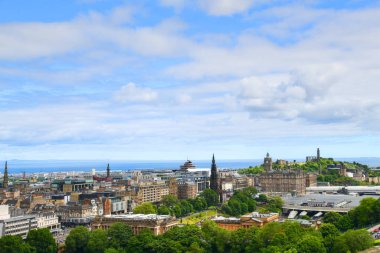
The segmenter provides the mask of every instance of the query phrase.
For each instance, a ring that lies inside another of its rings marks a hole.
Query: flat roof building
[[[268,223],[276,221],[280,220],[279,219],[279,214],[277,213],[264,213],[252,212],[252,213],[245,215],[241,216],[240,218],[232,217],[226,218],[221,216],[216,218],[212,219],[216,223],[218,227],[232,231],[241,228],[248,228],[253,226],[257,227],[261,227]]]
[[[118,222],[122,222],[130,226],[135,234],[139,234],[141,230],[146,228],[151,230],[154,235],[160,235],[164,233],[170,229],[174,226],[178,225],[177,219],[169,215],[144,214],[124,214],[120,215],[112,215],[98,216],[91,224],[92,229],[108,229],[113,223]]]

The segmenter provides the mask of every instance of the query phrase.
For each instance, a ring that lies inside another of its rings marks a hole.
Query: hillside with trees
[[[368,183],[364,182],[358,181],[352,178],[340,175],[337,171],[333,170],[327,170],[328,166],[339,164],[343,164],[347,170],[361,170],[366,173],[372,176],[379,174],[379,172],[374,172],[370,171],[368,166],[355,162],[347,162],[337,161],[332,158],[321,158],[320,163],[322,174],[318,175],[318,182],[327,182],[333,185],[365,185]],[[319,173],[319,163],[316,161],[309,161],[305,162],[289,162],[288,165],[280,164],[273,162],[272,166],[274,170],[282,170],[287,169],[287,165],[288,166],[293,169],[297,169],[302,170],[305,172],[312,172]],[[238,170],[238,173],[242,174],[247,175],[257,176],[264,172],[264,168],[263,164],[258,166],[250,167]]]

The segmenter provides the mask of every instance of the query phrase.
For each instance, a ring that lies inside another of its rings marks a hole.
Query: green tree
[[[192,243],[196,243],[201,246],[204,245],[204,241],[202,232],[200,228],[198,226],[194,225],[186,225],[182,227],[174,227],[168,231],[163,235],[164,238],[172,240],[180,243],[183,247],[188,248]]]
[[[283,209],[282,208],[284,204],[284,202],[282,198],[278,196],[276,196],[269,199],[269,204],[275,208],[279,209]]]
[[[129,226],[124,223],[120,222],[116,222],[111,225],[107,231],[107,235],[109,239],[109,247],[112,247],[116,249],[121,248],[126,248],[130,239],[133,235],[133,232],[130,226]]]
[[[218,193],[211,189],[206,189],[199,195],[202,197],[206,200],[207,206],[216,206],[219,202],[219,197]]]
[[[349,214],[355,227],[364,227],[370,224],[376,223],[376,219],[377,215],[375,212],[376,208],[376,199],[369,197],[370,198],[365,198],[360,201],[360,205],[355,208],[355,209],[351,210]]]
[[[289,242],[287,243],[296,244],[299,240],[305,233],[306,232],[304,228],[297,222],[287,221],[280,225],[283,232],[286,236],[286,240]]]
[[[319,237],[306,234],[300,240],[297,245],[298,252],[307,253],[324,253],[327,251],[326,250],[323,243],[321,238]]]
[[[20,236],[16,236],[7,235],[0,237],[0,253],[31,253],[33,252],[29,244],[25,243]]]
[[[137,206],[133,209],[133,213],[140,214],[156,214],[157,212],[156,208],[151,202],[147,202],[142,204],[138,206]]]
[[[258,192],[258,190],[256,188],[252,187],[247,187],[242,190],[244,194],[245,194],[251,197],[252,198],[254,198]]]
[[[236,216],[240,216],[241,213],[242,215],[241,202],[239,200],[235,199],[230,199],[228,202],[228,206],[230,207],[231,211],[231,215]]]
[[[179,253],[183,252],[182,248],[183,248],[181,244],[179,242],[160,236],[155,240],[149,244],[149,247],[152,252],[159,253]]]
[[[205,253],[205,249],[201,248],[197,243],[192,243],[188,249],[187,249],[186,253]]]
[[[189,201],[185,200],[182,200],[180,201],[181,209],[182,216],[185,216],[189,214],[194,211],[192,206]]]
[[[46,229],[40,229],[32,230],[29,232],[27,237],[26,242],[39,253],[55,253],[57,250],[57,246],[54,238],[51,233],[49,229],[45,228]]]
[[[323,223],[320,227],[320,229],[319,230],[323,238],[330,237],[336,237],[340,235],[340,233],[336,226],[330,223]]]
[[[333,252],[333,249],[334,243],[336,239],[340,234],[339,230],[331,223],[323,223],[320,228],[319,231],[321,234],[323,238],[323,242],[328,253]]]
[[[221,208],[222,212],[229,215],[232,215],[232,211],[231,207],[227,204],[223,204]]]
[[[253,251],[246,248],[249,247],[251,243],[257,241],[256,237],[259,231],[260,230],[256,227],[252,227],[248,229],[244,228],[241,228],[234,231],[231,231],[230,240],[230,249],[231,253],[237,253],[249,252]],[[258,248],[254,246],[253,248]]]
[[[179,218],[182,217],[182,211],[181,206],[180,204],[176,204],[172,209],[172,213],[175,217]]]
[[[248,205],[248,210],[249,212],[253,212],[256,208],[256,201],[252,199],[249,199],[246,204]]]
[[[149,244],[153,242],[157,238],[153,235],[152,231],[146,228],[147,229],[142,229],[138,235],[135,235],[131,237],[128,243],[127,250],[127,252],[140,253],[150,252],[149,251]]]
[[[340,213],[333,212],[329,212],[325,214],[323,218],[323,222],[327,223],[331,223],[335,225],[335,227],[342,215],[338,214]]]
[[[172,195],[166,195],[164,196],[163,196],[161,200],[161,204],[169,208],[173,207],[173,206],[179,202],[178,198],[176,196]]]
[[[251,166],[248,168],[238,170],[239,175],[240,174],[253,175],[257,175],[261,174],[264,170],[263,166],[262,165],[260,166],[253,167]]]
[[[89,237],[89,233],[88,229],[82,226],[77,227],[70,231],[70,233],[66,239],[65,244],[65,252],[68,253],[81,253],[85,252],[85,251]]]
[[[170,214],[170,210],[167,206],[163,205],[162,205],[157,209],[157,213],[160,215],[168,215]]]
[[[282,227],[283,226],[279,223],[277,223],[273,222],[268,224],[263,227],[258,235],[257,239],[257,243],[261,249],[263,246],[264,248],[269,246],[273,240],[274,236],[279,233],[281,233]]]
[[[354,226],[350,215],[344,215],[340,217],[336,225],[337,228],[342,231],[346,231],[353,228]]]
[[[267,195],[263,194],[259,194],[259,196],[257,200],[257,201],[262,202],[268,202],[268,198]]]
[[[202,230],[204,237],[208,243],[208,245],[209,251],[214,252],[222,252],[229,251],[230,243],[230,232],[227,230],[222,229],[217,226],[215,222],[211,221],[205,221],[202,225]]]
[[[108,246],[107,244],[108,240],[107,236],[107,232],[103,230],[97,229],[98,230],[91,231],[89,235],[89,237],[85,251],[87,253],[103,253]]]
[[[103,252],[106,253],[121,253],[123,252],[116,249],[112,248],[108,248]]]
[[[199,211],[197,212],[207,209],[207,204],[206,200],[202,197],[198,197],[194,199],[189,199],[189,200],[193,207],[195,211]]]
[[[369,248],[373,246],[373,239],[369,233],[365,230],[350,230],[336,238],[332,252],[340,253],[344,253],[348,252],[355,253]]]

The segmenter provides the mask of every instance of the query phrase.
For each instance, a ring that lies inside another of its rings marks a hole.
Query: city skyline
[[[183,160],[187,157],[196,160],[208,160],[213,152],[218,159],[260,159],[268,152],[275,158],[299,158],[315,154],[317,147],[321,148],[321,157],[380,157],[377,150],[379,145],[380,105],[377,95],[380,91],[379,79],[380,33],[380,1],[290,1],[210,0],[196,1],[182,0],[130,1],[87,0],[57,1],[17,1],[0,1],[0,160],[58,159],[85,160]]]

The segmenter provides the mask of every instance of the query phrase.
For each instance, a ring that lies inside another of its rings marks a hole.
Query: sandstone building
[[[301,170],[290,169],[280,170],[273,170],[272,165],[272,159],[268,153],[264,160],[264,167],[265,171],[260,175],[259,180],[261,187],[262,192],[274,192],[279,193],[284,192],[288,192],[300,194],[306,194],[306,182],[308,177],[306,173]]]
[[[230,217],[229,218],[221,217],[214,218],[213,220],[217,225],[219,227],[228,230],[232,231],[241,228],[249,228],[253,226],[257,227],[261,227],[268,223],[278,221],[279,219],[279,214],[277,213],[264,213],[264,214],[256,212],[254,212],[249,214],[241,216],[240,218]]]
[[[99,216],[93,221],[91,225],[92,229],[108,229],[113,223],[118,222],[122,222],[130,226],[135,234],[139,234],[141,230],[147,228],[152,231],[154,235],[160,235],[164,233],[170,229],[178,224],[178,221],[173,217],[169,215],[144,214],[125,214],[123,215],[113,215]]]

